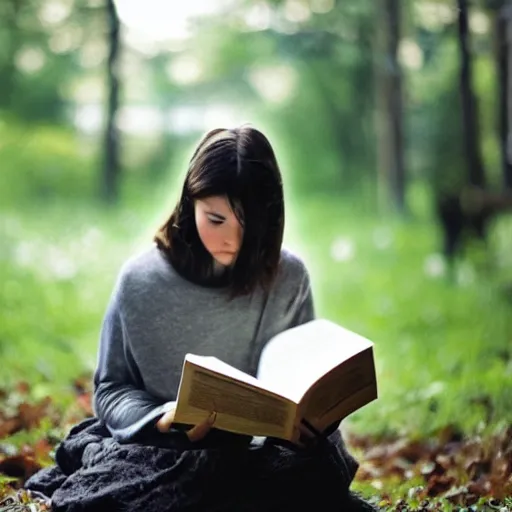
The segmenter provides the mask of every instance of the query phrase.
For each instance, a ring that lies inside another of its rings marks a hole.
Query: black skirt
[[[74,427],[56,451],[56,465],[40,470],[24,484],[27,489],[39,492],[51,499],[53,512],[149,511],[153,512],[177,512],[206,511],[210,512],[315,511],[374,510],[348,491],[357,469],[357,463],[345,448],[339,430],[307,449],[297,449],[269,440],[257,444],[239,436],[213,431],[200,443],[191,443],[183,432],[175,431],[168,434],[146,435],[131,444],[121,444],[112,438],[107,428],[96,417],[84,421]]]

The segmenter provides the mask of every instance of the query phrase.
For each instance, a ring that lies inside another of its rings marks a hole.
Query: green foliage
[[[83,141],[69,129],[51,126],[21,125],[12,118],[0,118],[0,160],[2,164],[2,171],[0,175],[0,203],[5,207],[15,208],[36,201],[40,202],[56,200],[91,198],[95,186],[94,163],[94,146],[88,151],[88,141]]]
[[[2,77],[0,84],[0,112],[10,113],[27,122],[40,122],[65,123],[69,107],[69,88],[74,81],[83,77],[84,67],[88,73],[96,71],[104,64],[104,55],[93,59],[93,64],[87,63],[87,52],[94,43],[96,52],[101,52],[101,41],[98,48],[97,42],[105,36],[103,7],[90,5],[83,0],[77,0],[68,4],[61,4],[56,8],[48,2],[5,0],[0,7],[0,73]]]
[[[475,92],[478,102],[478,109],[480,121],[481,144],[483,157],[486,164],[486,170],[490,185],[500,189],[503,180],[502,175],[497,116],[499,110],[497,77],[496,74],[496,66],[493,53],[494,49],[491,44],[491,48],[487,52],[475,59],[474,68],[474,78]]]
[[[369,432],[404,431],[424,433],[453,422],[470,432],[511,419],[512,404],[508,390],[511,384],[510,357],[510,334],[512,330],[509,296],[499,282],[510,267],[510,237],[498,236],[511,227],[508,223],[498,224],[493,240],[494,262],[484,261],[484,267],[475,256],[460,264],[453,284],[443,274],[443,264],[436,253],[438,241],[434,227],[425,218],[409,224],[383,222],[346,208],[338,201],[327,197],[297,197],[289,210],[288,245],[299,247],[310,264],[319,312],[375,340],[379,379],[380,399],[350,419],[356,429]],[[114,213],[67,202],[50,207],[39,206],[23,211],[4,211],[1,236],[4,241],[0,270],[2,286],[0,296],[0,350],[5,366],[1,379],[14,381],[22,375],[28,379],[65,387],[77,375],[94,367],[97,339],[103,313],[120,264],[136,248],[150,243],[152,231],[164,216],[168,202],[161,206],[132,203]]]
[[[410,118],[411,136],[410,154],[415,170],[431,184],[434,190],[458,190],[466,181],[466,163],[464,159],[461,105],[458,87],[458,52],[456,40],[443,34],[430,34],[428,38],[419,41],[424,43],[423,51],[430,53],[428,60],[422,70],[410,73],[410,85],[412,97],[412,106],[409,113]]]
[[[408,190],[415,220],[408,222],[379,218],[367,212],[359,197],[333,191],[323,195],[299,193],[293,175],[310,172],[310,160],[296,158],[291,140],[277,140],[284,162],[293,162],[285,177],[288,206],[286,244],[303,255],[311,272],[318,314],[335,320],[375,340],[380,399],[352,416],[346,424],[356,432],[382,435],[393,432],[422,437],[450,423],[467,432],[492,433],[511,421],[512,404],[509,390],[512,383],[510,340],[512,329],[510,289],[503,285],[512,279],[511,221],[503,218],[493,228],[489,253],[474,245],[465,260],[459,263],[452,282],[437,252],[440,240],[430,215],[428,189],[421,185]],[[3,190],[0,262],[0,354],[3,364],[0,387],[25,379],[34,384],[32,390],[36,400],[50,394],[55,404],[69,405],[72,398],[70,387],[75,377],[93,372],[100,326],[119,266],[129,255],[150,244],[153,231],[168,212],[180,190],[175,180],[182,177],[192,141],[175,147],[175,163],[167,179],[138,171],[127,180],[121,205],[116,208],[101,208],[91,193],[78,189],[90,180],[93,157],[78,157],[73,135],[51,127],[32,131],[39,144],[26,145],[26,151],[5,153],[9,176],[14,185],[12,197]],[[38,161],[53,161],[61,173],[50,195],[38,199],[37,184],[46,180],[36,172],[13,172]],[[31,432],[20,432],[9,441],[16,446],[30,444],[46,435],[63,436],[44,423]],[[407,496],[412,484],[395,483],[385,485],[394,490],[389,505]],[[357,489],[374,496],[375,489],[362,484]]]
[[[458,265],[452,283],[439,253],[439,237],[435,227],[426,219],[406,223],[383,221],[349,211],[338,201],[324,197],[310,200],[297,200],[295,209],[299,218],[296,232],[312,266],[319,310],[323,314],[375,340],[380,399],[352,416],[350,422],[357,431],[380,433],[387,431],[425,434],[453,422],[466,431],[474,431],[512,420],[512,398],[506,390],[512,385],[512,373],[510,295],[502,285],[510,276],[511,255],[498,252],[501,231],[509,234],[510,222],[496,227],[492,244],[493,262],[488,255],[484,265],[473,255]]]
[[[432,25],[414,17],[416,1],[406,6],[404,33],[420,46],[424,65],[405,69],[407,173],[410,184],[407,192],[416,220],[403,221],[375,217],[376,179],[374,116],[374,66],[380,55],[375,38],[378,21],[373,1],[337,2],[327,14],[312,13],[301,22],[286,21],[284,1],[273,0],[275,20],[262,30],[247,29],[241,21],[250,2],[224,17],[202,21],[196,38],[171,53],[163,48],[147,54],[124,48],[121,94],[123,103],[155,106],[161,114],[183,106],[230,105],[240,119],[260,123],[275,143],[289,199],[286,242],[306,256],[313,280],[318,312],[375,340],[380,399],[352,416],[347,423],[354,431],[380,435],[399,432],[419,438],[452,423],[466,432],[489,434],[512,422],[512,361],[511,342],[512,223],[503,217],[493,224],[489,251],[474,242],[451,275],[439,255],[440,237],[431,215],[431,191],[457,189],[467,181],[458,86],[459,59],[455,24],[441,19]],[[123,133],[121,203],[114,209],[98,204],[102,162],[101,131],[89,136],[71,127],[76,103],[102,103],[106,40],[104,11],[88,2],[76,0],[67,16],[55,25],[43,23],[38,2],[27,1],[19,12],[12,0],[0,4],[0,165],[0,356],[2,363],[0,386],[30,380],[35,398],[50,394],[57,404],[69,405],[72,380],[93,370],[101,321],[119,267],[129,254],[150,243],[153,231],[173,206],[190,152],[199,135],[197,130],[146,136]],[[483,154],[492,185],[501,182],[499,149],[496,134],[497,98],[492,33],[474,36],[474,84],[479,104]],[[394,511],[398,500],[406,499],[412,508],[421,508],[409,491],[422,482],[386,483],[389,495],[380,505]],[[199,79],[181,83],[169,74],[169,66],[182,57],[196,59],[200,70]],[[281,70],[292,83],[289,96],[270,100],[259,87],[255,74],[269,87],[281,84]],[[17,433],[10,441],[17,446],[34,443],[51,429],[44,422],[34,431]],[[373,496],[376,488],[359,485],[360,491]],[[449,511],[455,507],[444,501],[437,509]],[[19,66],[28,50],[32,61]],[[1,477],[0,488],[9,483]]]

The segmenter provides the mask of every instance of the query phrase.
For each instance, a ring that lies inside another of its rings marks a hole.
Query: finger
[[[206,436],[206,435],[211,429],[215,421],[216,413],[214,412],[209,416],[207,420],[193,427],[187,431],[187,435],[191,441],[195,442],[200,440]]]
[[[172,410],[166,413],[161,417],[157,423],[157,427],[160,432],[167,432],[170,428],[174,420],[175,412],[176,411]]]
[[[293,443],[300,448],[304,449],[308,447],[307,446],[304,442],[300,440],[300,438]]]
[[[324,433],[320,431],[314,426],[305,419],[302,419],[301,424],[305,426],[307,430],[308,431],[313,434],[312,438],[313,437],[316,439],[322,438],[324,437]]]
[[[323,436],[316,428],[311,425],[306,421],[305,421],[297,426],[298,438],[300,442],[304,448],[317,446],[317,444]]]
[[[213,413],[207,420],[193,427],[187,431],[187,435],[189,439],[193,442],[198,441],[205,437],[210,430],[213,424],[214,420]]]
[[[159,420],[156,425],[158,430],[163,433],[168,432],[168,431],[170,428],[170,423]]]
[[[306,448],[306,444],[304,444],[303,440],[303,436],[301,435],[301,431],[298,425],[294,427],[294,434],[291,440],[292,444],[300,448]]]
[[[308,439],[314,439],[318,436],[310,430],[307,426],[301,423],[298,428],[299,428],[300,435],[305,437]]]

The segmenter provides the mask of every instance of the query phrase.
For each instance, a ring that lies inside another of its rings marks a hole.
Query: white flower
[[[45,269],[51,274],[53,278],[65,280],[74,277],[77,271],[77,267],[74,261],[67,255],[57,247],[50,247],[45,256]]]
[[[347,238],[340,237],[333,242],[331,246],[331,257],[336,261],[348,261],[354,258],[355,252],[355,247],[353,241]]]
[[[427,276],[434,278],[440,277],[446,274],[446,266],[444,258],[441,254],[431,254],[425,259],[424,266],[424,271]]]
[[[468,262],[460,265],[457,269],[457,282],[459,285],[466,286],[472,284],[475,280],[475,272],[472,266]]]
[[[391,230],[387,228],[377,228],[373,234],[373,238],[374,244],[377,249],[383,250],[389,248],[391,245],[393,240]]]
[[[37,252],[37,248],[30,242],[23,241],[16,247],[15,254],[15,260],[18,265],[22,267],[28,267],[33,262]]]

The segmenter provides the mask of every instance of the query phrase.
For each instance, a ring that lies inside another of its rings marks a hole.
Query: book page
[[[274,337],[265,347],[260,358],[258,372],[258,380],[268,388],[297,403],[301,400],[311,386],[336,366],[357,354],[373,346],[372,342],[328,320],[318,319],[307,323],[284,332]]]
[[[319,430],[323,430],[335,421],[339,421],[357,409],[377,398],[377,390],[372,347],[354,356],[341,365],[335,368],[312,386],[305,395],[301,404],[301,416],[306,418],[309,422]]]
[[[352,395],[344,399],[326,412],[321,417],[315,418],[306,417],[314,427],[321,431],[323,431],[334,423],[340,423],[341,420],[353,412],[359,409],[377,398],[377,396],[375,384],[371,384],[357,391]]]
[[[293,429],[292,425],[295,417],[297,406],[286,399],[241,380],[235,380],[225,373],[216,373],[212,370],[203,366],[204,360],[209,358],[187,356],[180,385],[175,421],[179,423],[197,424],[202,421],[213,411],[217,412],[215,427],[237,433],[262,436],[289,437]],[[212,364],[218,371],[225,366],[231,368],[230,373],[235,375],[242,374],[246,380],[257,380],[218,360]],[[201,359],[201,366],[196,366],[195,361]]]
[[[217,373],[226,375],[240,381],[266,389],[266,386],[256,378],[234,367],[215,357],[209,356],[202,356],[188,353],[190,354],[186,354],[185,360],[190,362],[196,366],[199,366]]]

